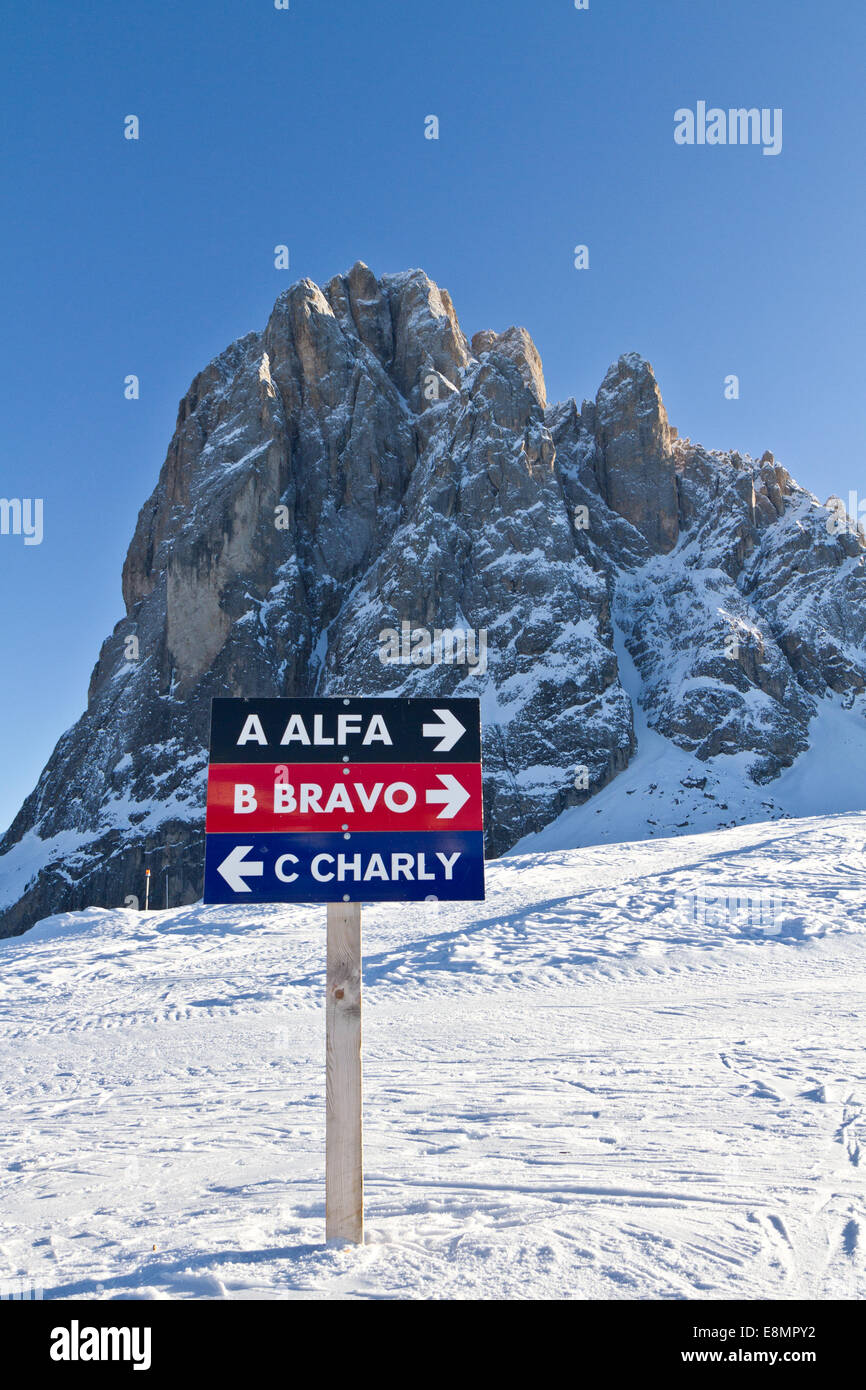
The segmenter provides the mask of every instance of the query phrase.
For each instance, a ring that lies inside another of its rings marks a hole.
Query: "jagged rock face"
[[[754,782],[769,783],[807,747],[815,698],[830,690],[851,696],[863,690],[866,573],[861,542],[850,535],[830,536],[827,513],[768,456],[758,466],[733,455],[712,455],[684,440],[674,444],[684,531],[675,557],[657,558],[632,571],[618,587],[616,611],[651,699],[649,725],[704,760],[722,754],[754,753],[748,772]]]
[[[659,390],[650,366],[636,354],[627,354],[610,368],[599,391],[593,416],[594,430],[598,448],[597,471],[601,493],[609,507],[629,521],[644,537],[653,550],[667,552],[676,544],[678,533],[678,503],[671,433]]]
[[[36,787],[0,844],[0,934],[17,933],[48,913],[143,896],[145,867],[152,868],[153,905],[188,901],[201,894],[206,743],[212,695],[475,693],[483,699],[486,845],[494,855],[602,788],[627,764],[635,749],[634,710],[622,682],[614,644],[616,623],[642,680],[641,701],[650,726],[703,761],[745,756],[743,775],[763,785],[806,748],[814,710],[829,691],[858,709],[866,683],[864,539],[856,531],[833,533],[828,513],[767,454],[760,462],[703,450],[671,430],[651,367],[634,353],[611,366],[595,401],[547,406],[541,360],[526,330],[482,331],[466,342],[449,297],[418,270],[377,279],[361,262],[323,288],[302,280],[278,299],[264,332],[239,339],[196,378],[179,408],[177,426],[155,490],[141,511],[122,574],[126,615],[103,645],[90,683],[87,712],[60,741]],[[438,662],[434,635],[443,633],[447,659]]]

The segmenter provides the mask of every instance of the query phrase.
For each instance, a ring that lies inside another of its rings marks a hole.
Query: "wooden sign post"
[[[204,902],[209,905],[270,902],[327,903],[326,990],[326,1239],[363,1243],[361,1004],[361,902],[482,901],[484,881],[480,706],[476,697],[288,697],[213,699],[207,800]]]
[[[363,1243],[362,1081],[361,952],[361,907],[359,903],[328,903],[327,908],[326,983],[326,1239]]]

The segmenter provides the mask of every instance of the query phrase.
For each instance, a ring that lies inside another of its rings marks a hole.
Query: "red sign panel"
[[[209,765],[206,826],[207,833],[330,831],[410,831],[475,830],[482,822],[482,784],[480,763],[399,764],[394,762],[347,765],[336,763],[231,763]]]

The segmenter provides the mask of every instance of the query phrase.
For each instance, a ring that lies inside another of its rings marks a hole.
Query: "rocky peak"
[[[467,343],[448,294],[419,269],[378,278],[359,262],[321,288],[304,279],[278,297],[264,331],[240,338],[197,375],[179,406],[176,427],[154,489],[140,512],[123,570],[124,614],[100,650],[82,719],[60,739],[45,770],[0,845],[0,933],[17,933],[44,914],[94,904],[115,906],[142,890],[145,866],[170,882],[170,902],[192,901],[201,891],[204,785],[210,701],[213,695],[474,694],[483,700],[487,853],[500,853],[564,813],[585,815],[576,843],[600,834],[595,797],[640,791],[644,834],[729,824],[730,766],[753,815],[788,814],[782,772],[809,750],[814,727],[836,729],[843,712],[861,738],[866,689],[865,539],[797,485],[775,459],[706,450],[671,429],[651,366],[632,352],[611,366],[594,401],[547,404],[540,357],[525,329],[483,330]],[[658,803],[658,767],[678,765],[692,800]],[[407,625],[422,638],[397,662],[384,653],[383,636]],[[450,658],[433,664],[425,632],[455,635]],[[645,747],[651,775],[640,781]]]
[[[477,356],[493,352],[502,354],[516,365],[523,380],[543,411],[547,405],[547,400],[541,358],[528,332],[524,328],[513,326],[499,334],[487,329],[475,334],[472,339],[472,351]]]
[[[635,352],[620,357],[608,370],[595,401],[595,430],[598,447],[598,477],[602,494],[610,507],[631,522],[655,551],[667,552],[676,544],[678,533],[676,474],[672,450],[672,433],[652,367]]]

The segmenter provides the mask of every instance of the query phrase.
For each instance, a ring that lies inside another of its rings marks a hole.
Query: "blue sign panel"
[[[353,902],[484,899],[483,831],[360,833],[254,833],[216,833],[207,836],[204,903],[280,902]]]

